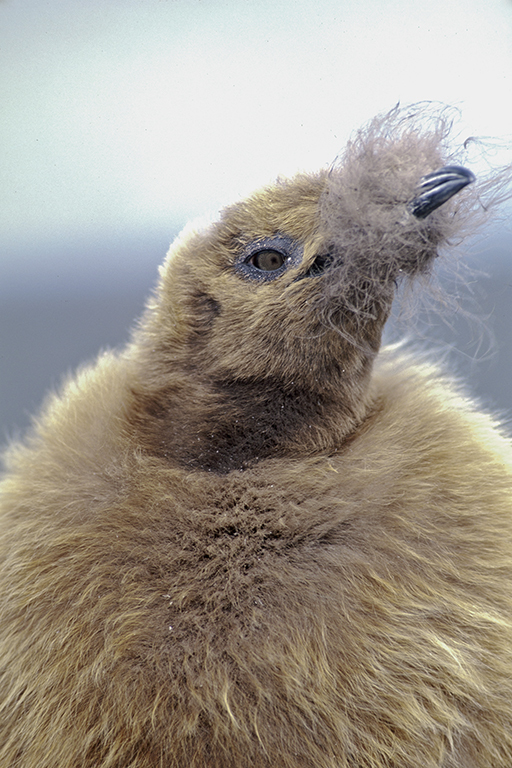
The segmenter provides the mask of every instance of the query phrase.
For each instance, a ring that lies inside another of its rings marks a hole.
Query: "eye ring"
[[[265,282],[277,279],[292,267],[299,266],[302,260],[303,252],[302,244],[286,235],[277,234],[273,236],[258,238],[244,246],[234,264],[235,271],[244,278],[252,281]]]

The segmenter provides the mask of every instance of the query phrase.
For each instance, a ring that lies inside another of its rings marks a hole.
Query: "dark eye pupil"
[[[263,271],[273,271],[278,269],[285,263],[285,256],[278,251],[270,249],[266,249],[257,252],[252,256],[250,260],[254,267]]]

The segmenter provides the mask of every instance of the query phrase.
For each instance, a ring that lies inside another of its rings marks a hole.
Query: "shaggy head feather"
[[[135,416],[155,434],[147,436],[156,449],[186,465],[220,472],[243,467],[264,457],[336,450],[368,414],[371,369],[399,280],[429,271],[439,249],[467,227],[470,216],[480,204],[467,189],[422,220],[408,211],[422,177],[457,159],[445,149],[450,122],[444,113],[428,121],[423,113],[404,113],[396,108],[356,134],[337,164],[328,171],[283,180],[226,209],[217,224],[176,241],[163,268],[157,295],[144,317],[133,347],[141,377]],[[276,249],[285,259],[280,268],[266,271],[253,267],[254,255],[263,249]],[[148,407],[161,421],[146,419]]]

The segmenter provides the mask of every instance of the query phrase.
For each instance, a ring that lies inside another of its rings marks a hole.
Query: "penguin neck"
[[[284,457],[297,458],[325,453],[336,453],[366,418],[371,407],[370,389],[371,361],[356,376],[334,386],[325,383],[316,390],[271,379],[202,381],[185,377],[151,393],[142,389],[135,393],[134,419],[143,445],[150,451],[181,467],[223,474],[252,466],[264,459]]]

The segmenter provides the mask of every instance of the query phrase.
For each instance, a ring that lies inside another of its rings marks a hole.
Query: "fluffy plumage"
[[[338,163],[328,171],[280,182],[225,210],[216,225],[178,240],[163,267],[159,286],[126,349],[103,355],[50,399],[26,441],[10,448],[1,489],[0,652],[0,768],[503,768],[512,765],[512,446],[495,421],[479,411],[431,365],[395,348],[377,353],[397,281],[428,272],[437,253],[477,215],[482,188],[474,184],[420,220],[410,210],[421,177],[456,160],[446,147],[447,121],[395,110],[357,134]]]

